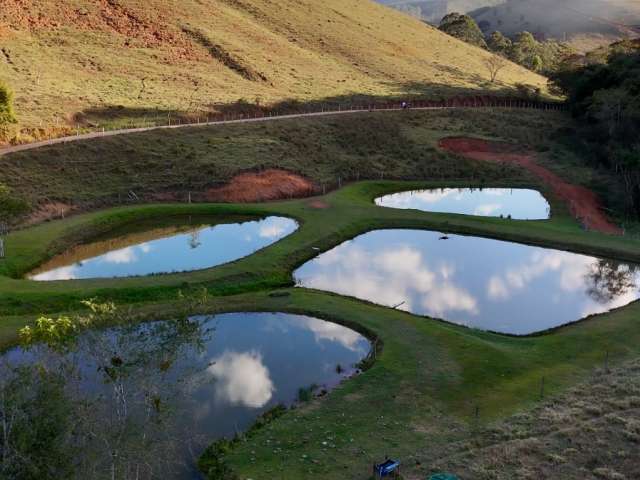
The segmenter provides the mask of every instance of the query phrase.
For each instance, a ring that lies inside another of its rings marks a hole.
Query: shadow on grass
[[[493,90],[481,91],[476,89],[464,88],[433,82],[428,83],[410,82],[403,84],[395,96],[370,95],[357,93],[333,96],[312,100],[287,99],[271,104],[263,104],[259,96],[252,100],[241,99],[233,103],[212,103],[202,108],[186,110],[130,107],[116,105],[86,109],[75,114],[72,119],[73,124],[91,128],[104,127],[109,129],[228,120],[235,119],[340,110],[367,108],[375,109],[398,108],[405,102],[425,107],[484,107],[498,105],[504,105],[506,101],[521,101],[538,102],[550,100],[541,97],[534,87],[523,85],[516,90],[502,85],[498,88],[486,82],[487,89],[493,86]]]

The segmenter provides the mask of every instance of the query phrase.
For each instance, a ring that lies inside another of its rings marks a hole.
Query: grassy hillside
[[[31,129],[56,125],[61,128],[90,123],[102,126],[116,119],[154,117],[187,112],[208,112],[242,99],[251,103],[269,104],[291,98],[303,101],[347,97],[358,94],[375,96],[421,94],[434,96],[458,94],[471,89],[501,89],[521,82],[544,87],[546,80],[512,64],[502,72],[497,86],[488,84],[489,74],[482,61],[489,54],[453,39],[415,19],[372,2],[357,0],[193,0],[62,0],[58,2],[3,0],[0,10],[0,75],[16,92],[16,110],[22,126]]]
[[[320,118],[310,118],[250,124],[190,128],[170,131],[156,131],[124,136],[109,137],[58,145],[12,154],[1,158],[5,168],[0,169],[0,182],[11,188],[16,196],[25,200],[39,219],[55,216],[69,209],[84,211],[97,207],[131,202],[128,192],[135,192],[139,201],[148,202],[168,200],[186,201],[190,191],[194,200],[202,200],[208,189],[220,186],[241,172],[276,168],[298,173],[313,182],[318,193],[336,188],[338,183],[366,179],[464,179],[501,178],[506,170],[459,159],[452,161],[451,156],[436,148],[440,136],[466,134],[506,138],[525,144],[538,145],[547,141],[552,133],[566,124],[566,117],[559,113],[540,114],[536,111],[493,111],[472,110],[380,112]],[[612,188],[602,188],[606,191],[617,191]]]

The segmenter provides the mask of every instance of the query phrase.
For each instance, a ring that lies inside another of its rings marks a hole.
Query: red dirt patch
[[[317,209],[326,209],[330,208],[330,206],[327,202],[320,200],[312,200],[307,203],[307,204],[310,208]]]
[[[519,165],[536,175],[549,185],[557,196],[567,203],[573,216],[580,220],[587,229],[605,233],[618,235],[622,233],[621,229],[612,223],[603,212],[600,201],[594,193],[585,187],[569,184],[557,175],[546,168],[539,165],[535,162],[535,153],[524,151],[517,146],[503,143],[470,138],[457,137],[441,139],[439,143],[440,148],[475,160],[497,162],[511,163]]]
[[[224,186],[205,191],[205,199],[209,201],[241,203],[260,202],[274,200],[305,197],[313,194],[316,189],[313,183],[301,176],[283,170],[270,169],[260,172],[250,172],[241,174],[235,177]]]
[[[172,61],[177,59],[198,60],[205,60],[208,56],[182,32],[172,24],[171,19],[174,12],[169,8],[145,8],[145,4],[126,6],[116,0],[98,0],[87,3],[86,7],[77,7],[70,2],[35,2],[31,0],[0,0],[0,27],[8,27],[15,30],[25,30],[36,33],[43,31],[53,31],[64,28],[69,28],[92,31],[115,33],[119,35],[125,47],[140,48],[163,47],[168,54],[165,60]]]

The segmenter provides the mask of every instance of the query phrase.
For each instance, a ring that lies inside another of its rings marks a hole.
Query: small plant
[[[53,349],[64,350],[75,342],[81,332],[88,328],[98,326],[105,322],[116,318],[116,306],[112,303],[98,303],[94,300],[86,300],[81,303],[90,309],[89,315],[79,315],[74,317],[64,316],[53,318],[42,316],[35,321],[33,325],[26,326],[19,330],[19,335],[21,342],[25,347],[29,347],[35,344],[44,343]]]
[[[4,124],[9,124],[17,122],[14,111],[13,106],[13,93],[6,84],[0,81],[0,127]]]
[[[305,403],[310,401],[313,397],[313,392],[318,389],[318,385],[314,384],[313,384],[306,388],[300,388],[298,392],[298,401],[302,403]]]

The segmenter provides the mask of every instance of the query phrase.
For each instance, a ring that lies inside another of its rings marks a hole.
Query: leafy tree
[[[531,33],[525,31],[519,33],[513,41],[505,37],[499,32],[495,32],[488,38],[488,45],[491,50],[510,59],[510,60],[531,70],[547,74],[556,70],[563,61],[574,53],[572,49],[565,44],[550,40],[542,42],[537,41]]]
[[[73,471],[73,463],[70,452],[75,448],[70,439],[72,410],[64,388],[65,380],[61,372],[48,371],[37,366],[16,366],[2,369],[0,380],[0,420],[3,428],[0,437],[0,453],[2,460],[0,467],[0,478],[10,478],[16,480],[56,480],[62,478],[71,478]]]
[[[201,295],[183,298],[184,314],[173,321],[154,322],[143,328],[133,322],[129,312],[121,312],[111,303],[83,302],[89,311],[78,316],[42,317],[19,331],[22,348],[29,353],[24,362],[6,359],[0,365],[0,479],[35,480],[54,480],[72,478],[170,478],[178,466],[172,453],[184,446],[178,433],[182,408],[190,408],[183,401],[191,396],[193,387],[207,379],[201,374],[208,364],[195,368],[177,361],[187,352],[199,357],[204,351],[205,345],[215,329],[187,316],[190,312],[207,301],[206,289]],[[192,380],[175,382],[171,379],[188,377]],[[113,327],[107,334],[102,327]]]
[[[537,55],[532,55],[530,68],[534,71],[539,72],[543,69],[544,64],[542,59],[541,56],[536,54]]]
[[[467,43],[483,48],[487,48],[487,44],[485,40],[484,35],[475,20],[469,16],[454,12],[447,15],[443,18],[439,26],[440,30]]]
[[[640,218],[640,44],[616,44],[609,49],[609,54],[605,63],[582,63],[574,61],[565,62],[551,78],[555,91],[562,93],[566,96],[575,116],[584,121],[580,139],[595,162],[610,169],[621,179],[624,190],[625,207]]]
[[[518,34],[513,42],[508,56],[515,62],[533,70],[534,60],[539,45],[537,41],[531,33],[525,31]]]
[[[13,108],[13,92],[0,80],[0,125],[12,123],[16,123],[15,114]]]
[[[499,54],[507,57],[512,47],[512,41],[508,38],[498,31],[494,31],[487,39],[488,48],[495,53]]]

